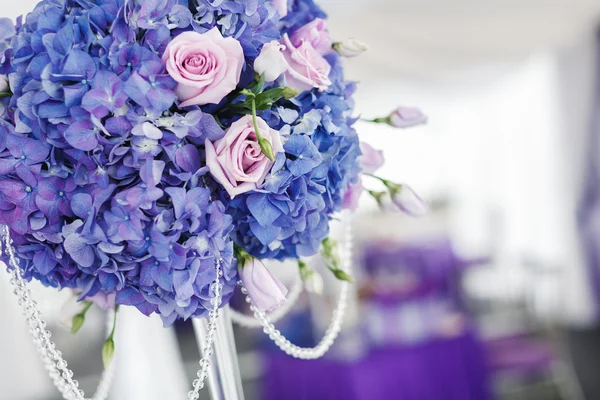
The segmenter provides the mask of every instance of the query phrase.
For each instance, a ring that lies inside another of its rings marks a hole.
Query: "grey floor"
[[[568,332],[566,341],[571,354],[577,375],[585,396],[585,400],[600,400],[600,327],[592,329],[580,330],[572,330]],[[560,396],[555,386],[547,382],[538,382],[511,390],[503,395],[498,395],[498,400],[571,400]],[[177,329],[181,353],[185,363],[189,380],[191,382],[197,370],[199,355],[191,325],[180,325]],[[260,380],[255,379],[245,379],[244,384],[244,391],[246,400],[262,400]],[[87,371],[93,376],[93,371],[102,367],[91,366],[77,358],[76,354],[64,354],[72,361],[70,365],[82,375]],[[236,333],[236,342],[239,352],[247,352],[256,347],[256,343],[252,341],[252,335]],[[90,387],[90,391],[95,383],[93,378],[91,382],[81,381],[82,388]],[[206,390],[202,392],[200,400],[210,400]],[[37,400],[61,400],[58,396]],[[90,346],[101,346],[101,343],[89,343]]]

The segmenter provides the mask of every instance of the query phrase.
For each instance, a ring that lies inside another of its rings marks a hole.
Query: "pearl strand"
[[[22,276],[19,264],[20,260],[16,257],[11,238],[9,228],[5,225],[3,230],[5,250],[9,258],[9,263],[12,268],[9,272],[11,277],[10,283],[15,287],[14,292],[18,297],[18,303],[22,308],[30,329],[33,339],[51,379],[66,400],[86,400],[83,393],[79,388],[78,382],[72,378],[74,374],[68,369],[66,361],[62,357],[62,353],[56,349],[55,344],[50,340],[51,334],[46,328],[46,322],[41,319],[41,314],[37,307],[37,303],[32,299],[31,290],[27,287],[27,283]]]
[[[350,282],[341,282],[341,286],[338,301],[334,310],[332,318],[324,336],[315,348],[304,348],[294,345],[277,330],[270,318],[263,312],[257,308],[243,285],[242,281],[238,281],[243,294],[247,295],[246,302],[250,304],[250,308],[253,312],[255,317],[263,328],[264,333],[283,351],[287,354],[295,358],[307,360],[311,360],[320,358],[328,351],[335,341],[341,330],[348,302],[348,297]],[[346,220],[344,244],[341,264],[342,268],[345,272],[349,272],[352,260],[352,237],[351,220],[349,216],[344,220]]]
[[[208,327],[207,332],[204,338],[204,344],[202,350],[203,358],[199,361],[200,369],[197,373],[197,379],[194,380],[193,385],[193,390],[188,393],[188,400],[195,400],[199,399],[199,393],[204,388],[205,382],[208,376],[208,369],[210,365],[210,359],[213,353],[213,347],[216,335],[216,331],[217,327],[216,323],[219,316],[222,299],[221,292],[222,294],[223,284],[219,281],[223,275],[221,267],[223,260],[219,259],[215,262],[216,268],[216,281],[211,285],[211,289],[214,293],[214,297],[210,300],[213,307],[209,312]]]
[[[37,307],[37,303],[32,298],[32,294],[27,282],[23,277],[19,265],[19,260],[13,247],[8,226],[3,226],[0,230],[0,236],[4,239],[0,241],[0,255],[4,249],[9,258],[9,263],[12,269],[8,269],[11,283],[14,287],[14,292],[18,298],[18,303],[22,308],[28,324],[36,347],[52,381],[65,400],[91,400],[86,398],[77,381],[73,379],[74,374],[69,368],[60,351],[56,350],[56,345],[50,340],[51,334],[46,328],[46,323],[41,317],[41,313]],[[222,259],[216,261],[216,279],[210,289],[216,294],[211,300],[213,308],[209,313],[209,330],[205,338],[205,345],[203,351],[204,356],[200,361],[200,369],[197,374],[198,378],[193,383],[193,389],[188,395],[188,399],[197,400],[207,377],[207,371],[210,364],[209,359],[213,352],[213,346],[216,334],[216,323],[219,313],[219,307],[222,302],[221,294],[223,287],[220,280],[223,275],[221,268]],[[100,382],[92,400],[105,400],[108,396],[114,375],[114,361],[103,374]],[[112,326],[109,322],[108,331],[112,330]],[[113,320],[112,315],[108,321]]]

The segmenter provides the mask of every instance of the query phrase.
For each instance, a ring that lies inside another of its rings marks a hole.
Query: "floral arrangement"
[[[373,174],[382,161],[381,154],[358,140],[353,112],[355,84],[344,79],[341,58],[359,55],[367,48],[356,40],[334,42],[329,35],[325,13],[310,0],[43,0],[24,19],[0,21],[0,223],[9,227],[23,275],[51,287],[76,291],[81,307],[73,320],[75,332],[81,325],[92,302],[110,308],[116,305],[133,306],[146,315],[158,313],[167,327],[178,319],[205,316],[211,308],[211,283],[215,281],[215,262],[221,262],[224,304],[230,299],[240,278],[260,309],[271,310],[285,300],[286,290],[261,264],[262,259],[298,259],[322,252],[331,258],[334,246],[328,238],[330,221],[342,208],[354,208],[362,189],[360,171]],[[401,108],[389,116],[371,121],[406,128],[426,121],[417,109]],[[369,192],[383,205],[388,197],[404,210],[413,192],[379,177],[386,187],[384,192]],[[350,279],[331,262],[331,270],[339,279]],[[311,275],[304,263],[299,263],[305,277]]]

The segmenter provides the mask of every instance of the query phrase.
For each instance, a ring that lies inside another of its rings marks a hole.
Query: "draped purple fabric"
[[[388,348],[373,351],[363,359],[352,362],[342,362],[326,359],[314,361],[305,361],[293,359],[279,352],[268,352],[265,356],[267,363],[267,371],[264,391],[266,400],[393,400],[487,400],[492,398],[488,383],[488,376],[484,352],[475,334],[469,333],[459,338],[433,341],[419,346]]]
[[[600,321],[600,77],[596,77],[594,107],[593,118],[587,140],[583,190],[578,207],[577,214],[579,231],[589,278],[591,282],[595,297],[596,319]],[[600,67],[600,31],[598,31],[597,38],[596,65]]]

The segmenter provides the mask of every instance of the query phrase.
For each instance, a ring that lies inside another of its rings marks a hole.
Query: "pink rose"
[[[362,154],[359,160],[363,171],[361,172],[368,174],[374,174],[378,169],[382,167],[385,161],[383,151],[374,149],[372,146],[365,142],[360,142],[360,149]]]
[[[213,29],[203,34],[195,32],[184,32],[173,39],[168,45],[162,58],[168,72],[173,79],[178,82],[175,92],[181,102],[180,107],[187,107],[193,105],[218,104],[223,98],[235,89],[239,81],[243,65],[245,61],[242,47],[236,39],[229,37],[225,39],[217,28]]]
[[[303,42],[307,42],[311,44],[314,49],[321,55],[325,55],[331,52],[333,43],[327,29],[327,22],[322,19],[318,18],[300,28],[291,35],[290,39],[293,45],[297,47],[301,46]]]
[[[224,137],[212,143],[207,139],[205,143],[207,164],[213,177],[225,188],[232,198],[237,195],[259,188],[263,183],[273,164],[262,152],[258,142],[251,115],[247,115],[232,124],[226,133]],[[275,154],[284,151],[278,131],[270,128],[264,120],[258,116],[257,120],[261,135],[270,142]]]
[[[384,164],[384,159],[383,152],[375,149],[365,142],[361,142],[360,147],[362,154],[359,160],[362,168],[362,173],[373,174]],[[362,184],[362,177],[359,177],[358,182],[349,186],[345,194],[342,205],[342,209],[349,209],[354,212],[358,207],[360,196],[362,195],[364,188]]]
[[[324,90],[332,84],[329,78],[331,67],[327,60],[313,48],[311,42],[303,41],[299,47],[295,47],[286,33],[282,38],[281,43],[286,47],[283,53],[288,63],[289,67],[285,74],[287,82],[287,86],[303,91],[307,91],[317,87],[320,90]]]
[[[288,13],[288,0],[272,0],[274,5],[277,10],[279,14],[280,18],[284,18]]]

